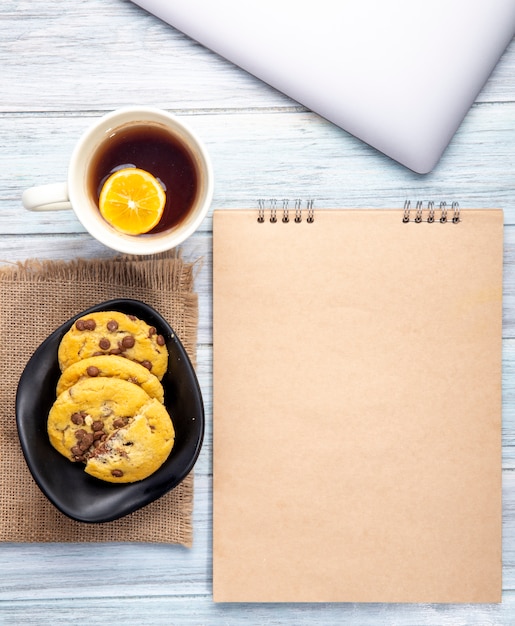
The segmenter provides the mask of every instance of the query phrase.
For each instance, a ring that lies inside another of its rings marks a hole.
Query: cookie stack
[[[115,311],[101,311],[78,319],[62,339],[58,351],[58,361],[62,373],[56,388],[57,398],[50,411],[48,419],[48,434],[53,447],[73,462],[85,463],[85,471],[96,478],[113,483],[128,483],[142,480],[156,471],[167,459],[173,447],[175,434],[172,420],[164,404],[164,392],[161,381],[168,367],[168,353],[165,340],[154,328],[136,317]]]

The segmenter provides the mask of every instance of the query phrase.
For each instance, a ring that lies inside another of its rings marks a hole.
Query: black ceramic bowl
[[[97,305],[79,313],[56,330],[39,346],[28,362],[19,381],[16,399],[16,421],[22,449],[28,466],[39,488],[56,507],[67,516],[78,521],[94,523],[111,521],[126,515],[154,501],[179,484],[191,471],[200,452],[204,433],[204,408],[200,389],[195,372],[185,350],[174,331],[161,315],[149,306],[137,300],[115,299]],[[165,337],[169,355],[168,369],[162,380],[165,393],[165,404],[172,418],[175,429],[175,443],[168,459],[154,474],[139,482],[128,484],[110,484],[85,474],[83,464],[69,461],[51,446],[47,433],[47,419],[49,411],[56,398],[55,391],[60,372],[57,356],[59,344],[63,336],[78,318],[93,312],[114,310],[133,315],[156,327],[157,331]]]

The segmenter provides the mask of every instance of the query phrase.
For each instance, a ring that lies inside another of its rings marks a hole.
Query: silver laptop
[[[427,173],[433,169],[507,46],[515,34],[515,0],[258,0],[132,0],[137,4],[210,49],[392,158],[418,173]]]

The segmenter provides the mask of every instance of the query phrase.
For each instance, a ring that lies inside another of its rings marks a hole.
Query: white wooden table
[[[208,431],[196,471],[193,549],[170,545],[118,544],[0,544],[0,624],[10,624],[265,624],[425,625],[430,624],[515,624],[515,226],[515,47],[512,43],[433,174],[422,176],[410,172],[157,20],[126,0],[83,0],[79,2],[52,2],[40,0],[3,0],[0,7],[0,259],[4,264],[30,258],[111,257],[114,253],[91,239],[70,212],[30,214],[21,207],[21,192],[28,186],[64,180],[67,162],[76,138],[93,119],[117,107],[132,104],[151,104],[183,116],[205,141],[212,156],[216,178],[213,208],[256,207],[258,198],[314,198],[318,207],[401,207],[406,199],[459,201],[462,207],[500,207],[505,209],[503,484],[504,496],[504,588],[502,605],[463,606],[354,604],[288,605],[214,605],[211,595],[211,217],[182,248],[185,260],[205,259],[196,285],[199,296],[198,372],[206,405]]]

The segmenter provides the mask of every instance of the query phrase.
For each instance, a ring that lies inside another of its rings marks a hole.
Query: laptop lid
[[[197,41],[415,172],[426,173],[434,168],[515,32],[515,0],[338,0],[262,0],[250,3],[237,0],[132,0],[137,4]]]

